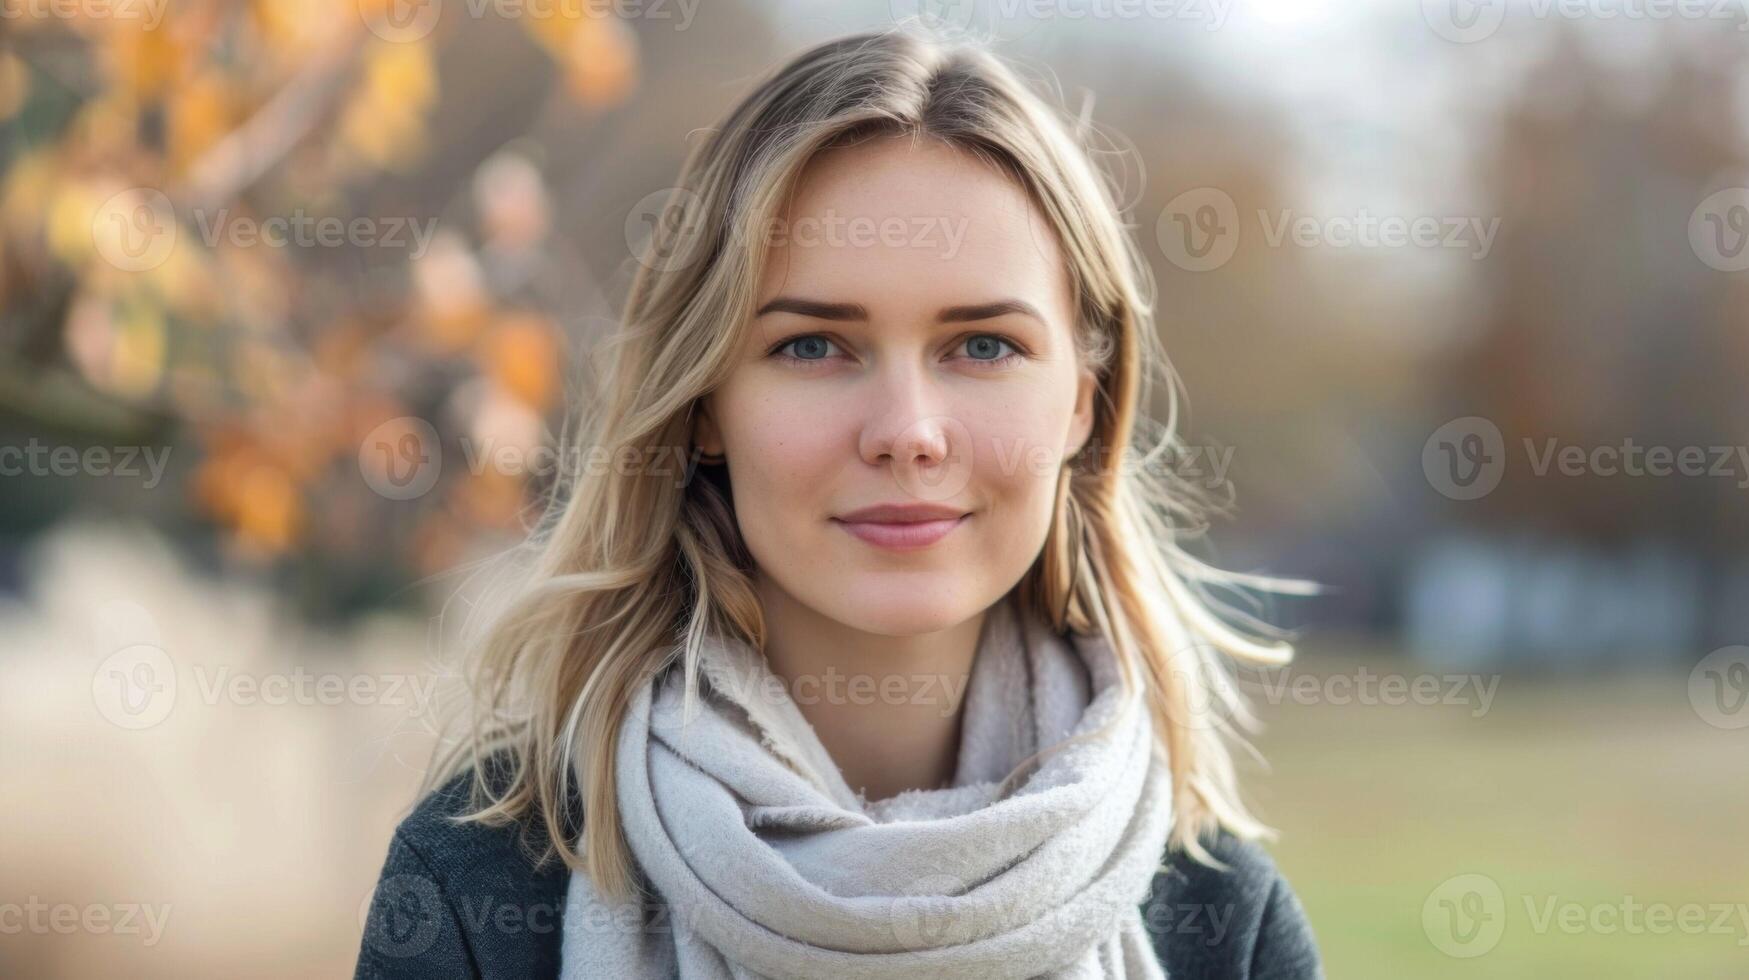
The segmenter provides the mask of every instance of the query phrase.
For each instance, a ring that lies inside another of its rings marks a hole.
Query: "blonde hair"
[[[1306,594],[1308,583],[1218,571],[1181,550],[1180,539],[1206,529],[1206,515],[1224,506],[1170,470],[1178,450],[1176,382],[1152,325],[1152,274],[1120,220],[1120,208],[1082,143],[1084,127],[1068,123],[1004,64],[976,45],[949,45],[895,30],[844,37],[811,48],[759,84],[689,156],[670,201],[687,220],[657,223],[648,260],[633,280],[622,321],[600,353],[598,399],[579,416],[578,438],[618,460],[686,452],[695,403],[724,380],[751,314],[765,250],[748,230],[771,221],[810,159],[824,149],[882,133],[935,138],[994,164],[1028,191],[1060,240],[1075,291],[1077,348],[1100,382],[1090,446],[1062,467],[1056,513],[1041,554],[1015,588],[1018,601],[1062,630],[1101,635],[1113,645],[1129,684],[1141,684],[1172,775],[1175,816],[1172,844],[1214,864],[1197,838],[1219,826],[1246,840],[1274,836],[1241,802],[1229,741],[1256,724],[1218,652],[1261,665],[1286,663],[1293,647],[1258,617],[1216,602],[1211,587]],[[530,826],[568,866],[589,873],[604,895],[629,896],[636,880],[615,804],[616,737],[636,686],[683,659],[690,685],[699,644],[714,630],[763,648],[764,624],[724,473],[688,466],[683,481],[615,467],[574,480],[529,540],[512,596],[491,621],[464,669],[470,700],[461,734],[440,748],[428,787],[473,768],[467,820]],[[1144,453],[1132,448],[1155,372],[1168,386],[1168,418]]]

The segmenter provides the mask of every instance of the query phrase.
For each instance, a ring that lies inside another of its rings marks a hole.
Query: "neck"
[[[849,786],[871,801],[885,799],[909,789],[933,789],[950,785],[956,770],[964,697],[986,612],[941,631],[891,637],[856,630],[801,604],[764,576],[756,576],[766,624],[765,658],[772,673],[781,679]]]

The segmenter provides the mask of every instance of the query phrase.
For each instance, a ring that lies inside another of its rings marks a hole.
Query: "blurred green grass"
[[[1271,769],[1248,780],[1249,795],[1282,837],[1272,850],[1306,907],[1331,977],[1339,980],[1480,978],[1651,977],[1743,980],[1749,970],[1749,729],[1725,730],[1705,724],[1690,707],[1686,674],[1659,673],[1601,678],[1504,676],[1486,712],[1477,703],[1338,704],[1268,696],[1255,684],[1246,685],[1268,728],[1253,740]],[[1498,944],[1481,955],[1461,959],[1441,951],[1422,924],[1422,907],[1439,883],[1459,874],[1483,874],[1497,882],[1504,896],[1505,929]],[[1305,648],[1292,673],[1353,675],[1360,667],[1410,676],[1446,673],[1355,646],[1351,652]],[[1630,901],[1641,908],[1637,922],[1568,931],[1545,913],[1574,902],[1586,913]],[[1644,906],[1708,906],[1702,927],[1653,932]]]

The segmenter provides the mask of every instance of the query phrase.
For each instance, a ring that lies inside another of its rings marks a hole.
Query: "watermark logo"
[[[1157,219],[1155,233],[1158,244],[1169,261],[1186,272],[1205,272],[1220,268],[1232,258],[1239,246],[1240,230],[1237,206],[1231,197],[1216,187],[1201,187],[1181,193],[1168,202]]]
[[[963,422],[950,416],[941,415],[922,418],[909,424],[897,437],[893,446],[895,480],[903,491],[918,500],[937,501],[952,499],[961,493],[971,480],[974,468],[974,451],[971,433]]]
[[[33,934],[142,936],[141,945],[152,948],[161,940],[171,909],[171,905],[129,902],[76,904],[67,902],[46,903],[33,894],[24,903],[10,902],[0,903],[0,935]]]
[[[163,477],[173,447],[135,446],[90,446],[82,449],[68,445],[46,445],[33,436],[22,446],[0,445],[0,477],[66,477],[83,476],[139,479],[144,490],[156,489]]]
[[[1689,243],[1694,254],[1709,267],[1722,272],[1738,272],[1749,268],[1749,188],[1735,187],[1717,191],[1706,198],[1692,211],[1688,225]]]
[[[1422,15],[1429,27],[1443,39],[1457,43],[1473,43],[1493,35],[1504,21],[1506,13],[1506,0],[1422,0]]]
[[[1219,947],[1228,936],[1237,911],[1237,903],[1212,904],[1208,903],[1172,903],[1161,901],[1150,901],[1145,906],[1144,919],[1151,934],[1158,936],[1170,936],[1172,942],[1200,942],[1207,947]]]
[[[1019,34],[1029,33],[1033,26],[1063,21],[1182,21],[1202,24],[1206,30],[1215,31],[1224,26],[1233,6],[1232,0],[982,0],[890,0],[890,10],[895,20],[915,20],[927,30],[947,38],[971,34],[979,11],[983,12],[983,28],[993,32],[998,24],[1019,25]]]
[[[915,20],[923,28],[943,38],[957,37],[970,33],[976,13],[976,0],[890,0],[889,9],[895,21]]]
[[[358,454],[359,467],[366,484],[379,495],[391,500],[403,501],[418,498],[431,490],[439,477],[442,466],[442,450],[435,429],[422,418],[402,415],[379,424],[362,440]]]
[[[1422,916],[1424,933],[1438,950],[1455,958],[1472,958],[1486,954],[1495,948],[1504,934],[1506,922],[1506,904],[1504,895],[1498,883],[1486,875],[1471,873],[1448,878],[1434,889],[1423,903]]]
[[[1435,431],[1424,444],[1422,455],[1423,472],[1430,485],[1442,495],[1455,500],[1473,500],[1487,495],[1497,487],[1505,471],[1506,457],[1503,437],[1498,427],[1485,417],[1471,416],[1447,422]]]
[[[1502,221],[1499,217],[1415,215],[1375,215],[1363,207],[1356,214],[1321,217],[1297,214],[1291,209],[1281,209],[1272,217],[1267,210],[1259,210],[1258,217],[1267,247],[1276,248],[1289,243],[1300,248],[1438,248],[1467,251],[1470,258],[1479,261],[1487,259]]]
[[[967,883],[951,875],[937,874],[920,877],[907,883],[906,894],[894,898],[889,907],[890,920],[895,937],[904,948],[917,951],[961,944],[971,938],[971,915],[953,911],[954,906],[926,901],[932,897],[959,895],[965,891]]]
[[[695,240],[704,229],[703,200],[697,193],[687,188],[666,188],[646,195],[635,204],[625,219],[624,234],[628,249],[641,265],[656,271],[677,271],[698,261],[702,252]]]
[[[1409,215],[1375,214],[1364,207],[1354,213],[1315,216],[1284,208],[1275,210],[1259,209],[1255,214],[1264,245],[1269,248],[1330,249],[1443,249],[1467,252],[1469,258],[1480,262],[1489,256],[1501,224],[1501,218],[1458,215]],[[1243,237],[1239,212],[1231,196],[1212,186],[1183,192],[1166,205],[1156,222],[1156,240],[1168,260],[1185,271],[1202,272],[1220,268],[1233,258]]]
[[[419,41],[430,35],[436,27],[442,12],[442,0],[357,0],[360,15],[370,32],[383,40],[393,43],[403,43]]]
[[[105,719],[122,728],[133,730],[150,728],[162,722],[173,710],[177,697],[177,677],[174,665],[166,652],[160,648],[149,644],[135,644],[112,653],[100,663],[92,678],[92,696],[98,711]]]
[[[55,19],[64,20],[125,22],[138,25],[139,29],[150,31],[157,30],[164,18],[167,0],[0,0],[0,22],[18,19],[40,20]]]
[[[1528,0],[1513,7],[1515,16],[1522,14],[1539,21],[1555,18],[1570,20],[1588,19],[1601,21],[1618,20],[1634,21],[1711,20],[1736,21],[1738,31],[1749,29],[1749,21],[1745,20],[1742,0]],[[1502,25],[1508,13],[1508,0],[1422,0],[1423,18],[1434,32],[1448,41],[1466,44],[1481,41],[1495,34]]]
[[[1488,876],[1474,873],[1454,876],[1437,885],[1423,905],[1423,930],[1433,945],[1446,955],[1461,959],[1479,957],[1494,950],[1504,934],[1509,914],[1521,904],[1524,916],[1521,927],[1538,936],[1557,932],[1568,935],[1710,935],[1734,937],[1736,947],[1749,946],[1749,904],[1738,902],[1688,903],[1646,902],[1630,894],[1606,901],[1579,901],[1556,894],[1522,894],[1509,904],[1498,882]]]
[[[100,205],[93,216],[91,228],[94,246],[99,256],[116,269],[126,272],[144,272],[158,267],[168,260],[177,243],[177,218],[169,198],[162,191],[148,187],[135,187],[114,194]]]
[[[1660,478],[1679,477],[1731,480],[1737,489],[1749,489],[1749,445],[1645,445],[1628,436],[1617,443],[1589,445],[1565,444],[1555,436],[1537,440],[1526,437],[1521,443],[1531,476]],[[1507,463],[1505,444],[1497,427],[1489,419],[1472,416],[1445,423],[1430,436],[1423,448],[1423,472],[1430,485],[1450,499],[1471,500],[1486,496],[1498,485]]]
[[[801,217],[792,221],[786,218],[769,218],[759,230],[759,244],[766,248],[815,248],[822,247],[867,249],[877,246],[935,251],[945,260],[951,260],[959,253],[971,220],[963,215],[843,215],[829,208],[822,215]]]
[[[234,247],[245,248],[263,245],[275,248],[336,248],[346,246],[365,248],[408,249],[409,258],[416,261],[425,255],[437,231],[437,218],[428,218],[422,222],[406,216],[358,216],[348,219],[333,215],[313,215],[300,208],[287,215],[275,215],[264,218],[233,214],[227,207],[214,210],[196,209],[192,215],[204,244],[211,249],[223,241]]]
[[[170,716],[184,692],[193,692],[199,703],[210,707],[222,703],[244,707],[271,706],[328,707],[346,705],[384,705],[404,707],[413,718],[424,716],[436,704],[438,677],[429,675],[316,672],[299,665],[289,670],[258,674],[234,670],[229,666],[194,665],[192,686],[182,685],[176,665],[162,648],[149,644],[135,644],[107,656],[94,670],[91,682],[94,703],[100,715],[122,729],[139,730],[156,726]]]
[[[429,949],[439,933],[443,902],[435,883],[424,875],[400,874],[383,879],[365,901],[365,944],[371,949],[391,958],[402,959],[420,955]]]
[[[1274,706],[1287,702],[1302,705],[1423,706],[1460,706],[1469,708],[1470,717],[1483,717],[1490,709],[1501,679],[1499,674],[1406,674],[1375,671],[1364,665],[1352,673],[1343,672],[1326,674],[1297,673],[1290,666],[1258,668],[1254,687],[1260,689],[1266,702]],[[1253,686],[1250,678],[1241,674],[1240,681],[1248,687]]]
[[[1696,664],[1690,674],[1688,692],[1692,708],[1703,721],[1717,728],[1728,730],[1749,728],[1749,646],[1735,645],[1716,650]]]

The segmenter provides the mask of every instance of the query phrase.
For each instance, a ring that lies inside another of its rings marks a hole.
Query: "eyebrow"
[[[867,321],[869,317],[865,306],[853,303],[832,303],[796,297],[779,296],[762,305],[755,314],[755,318],[780,312],[833,321]],[[1043,323],[1045,318],[1033,305],[1022,300],[1010,298],[979,304],[946,307],[937,312],[936,320],[941,323],[978,321],[1011,314],[1025,315]]]

